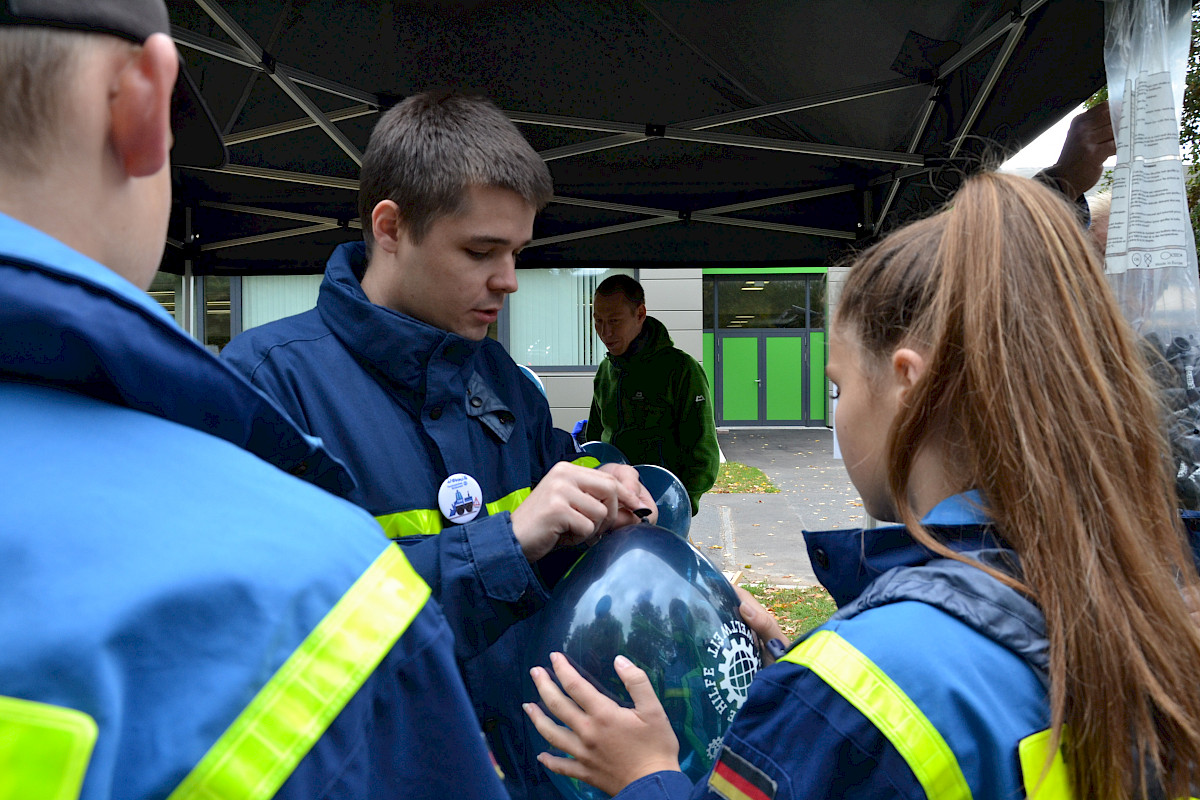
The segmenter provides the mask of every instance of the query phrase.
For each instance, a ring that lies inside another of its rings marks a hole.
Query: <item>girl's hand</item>
[[[622,656],[617,656],[613,665],[635,704],[633,709],[624,708],[599,692],[573,668],[562,653],[551,653],[553,668],[566,694],[555,684],[544,668],[534,667],[530,672],[543,702],[566,727],[556,724],[533,702],[522,706],[538,731],[550,745],[573,756],[569,758],[556,757],[544,752],[538,755],[539,762],[555,773],[582,780],[613,796],[637,779],[662,770],[679,771],[678,755],[679,747],[669,721],[644,671]]]

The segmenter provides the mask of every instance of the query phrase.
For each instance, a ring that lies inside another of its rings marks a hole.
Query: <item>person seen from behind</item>
[[[425,583],[367,513],[334,496],[353,484],[347,472],[268,399],[204,350],[146,292],[162,259],[171,208],[171,163],[219,169],[226,155],[217,129],[181,65],[163,0],[0,0],[0,487],[0,796],[17,799],[156,800],[163,798],[503,798],[504,790],[490,762],[454,658],[451,630]]]
[[[969,177],[945,209],[897,231],[856,257],[832,323],[828,375],[840,394],[835,421],[848,471],[871,516],[899,524],[854,532],[805,533],[818,577],[840,606],[833,617],[756,676],[707,779],[694,786],[677,770],[677,743],[643,672],[619,657],[616,664],[637,706],[622,709],[597,693],[559,655],[552,660],[563,690],[539,667],[533,678],[553,719],[531,702],[525,709],[549,743],[574,757],[539,756],[549,769],[587,781],[622,798],[742,797],[797,798],[977,797],[1169,798],[1194,796],[1200,782],[1200,637],[1184,602],[1199,582],[1178,513],[1158,397],[1134,334],[1114,301],[1097,250],[1062,196],[1031,180],[996,173]],[[779,631],[763,608],[752,606],[747,619],[764,639]]]

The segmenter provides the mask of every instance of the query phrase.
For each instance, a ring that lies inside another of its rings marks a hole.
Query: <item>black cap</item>
[[[0,25],[32,25],[108,34],[140,44],[155,32],[170,35],[170,24],[166,7],[162,0],[0,0]],[[220,132],[198,89],[188,73],[181,57],[179,75],[173,94],[171,106],[175,144],[172,150],[172,163],[178,166],[219,167],[226,163],[227,155]]]

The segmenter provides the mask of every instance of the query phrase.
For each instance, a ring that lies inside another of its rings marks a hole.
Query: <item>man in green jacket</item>
[[[643,286],[633,278],[618,274],[605,279],[597,288],[593,301],[594,326],[609,354],[599,367],[594,380],[594,393],[585,434],[588,440],[606,441],[617,447],[631,464],[656,464],[667,468],[682,481],[690,497],[693,517],[697,512],[700,495],[712,487],[718,472],[720,458],[709,386],[704,372],[694,358],[675,347],[663,323],[647,315]]]

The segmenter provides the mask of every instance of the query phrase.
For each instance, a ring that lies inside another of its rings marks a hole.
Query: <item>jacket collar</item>
[[[828,569],[822,579],[840,607],[830,621],[851,619],[866,610],[905,601],[917,601],[935,607],[1023,658],[1046,688],[1049,684],[1049,650],[1044,617],[1034,601],[973,565],[934,554],[912,540],[903,526],[889,526],[861,532],[859,536],[843,533],[807,534],[811,554],[827,545],[840,550],[832,554],[826,551]],[[1015,577],[1021,573],[1018,557],[993,533],[980,493],[969,492],[943,500],[922,519],[947,545],[978,563]]]
[[[651,316],[647,316],[643,324],[642,330],[639,334],[630,344],[625,353],[619,356],[610,355],[606,356],[619,368],[625,369],[632,360],[642,358],[647,358],[658,352],[673,346],[673,342],[665,326],[658,320]]]
[[[0,213],[0,331],[0,379],[51,386],[154,415],[221,438],[334,493],[343,494],[355,486],[348,472],[315,438],[304,435],[273,402],[184,333],[155,301],[121,276],[44,233]]]
[[[941,558],[913,540],[903,525],[885,525],[876,528],[861,530],[805,531],[804,536],[814,572],[840,607],[859,595],[876,578],[891,569],[904,566],[920,566],[935,558]],[[948,497],[930,510],[922,520],[924,524],[937,527],[942,540],[951,548],[960,552],[1001,548],[1002,544],[987,525],[989,521],[981,495],[973,491]]]
[[[428,374],[432,364],[447,364],[462,376],[466,414],[477,418],[502,441],[507,441],[515,427],[514,415],[475,368],[475,358],[486,345],[486,340],[473,341],[433,326],[406,314],[372,303],[362,290],[361,281],[367,266],[365,245],[361,242],[339,244],[329,259],[320,291],[318,310],[324,323],[363,366],[377,378],[415,417],[419,417],[427,392]],[[469,401],[476,399],[482,403],[478,406]]]
[[[464,366],[480,348],[481,343],[469,340],[392,309],[372,303],[362,289],[361,280],[367,266],[365,248],[361,241],[339,245],[329,259],[320,291],[318,307],[322,320],[357,358],[374,372],[408,392],[423,396],[425,372],[431,359],[436,355],[458,367]]]

